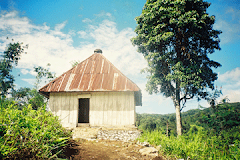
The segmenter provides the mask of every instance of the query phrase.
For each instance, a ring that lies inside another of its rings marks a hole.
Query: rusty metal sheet
[[[102,82],[103,74],[94,74],[93,78],[93,82],[91,87],[90,90],[97,90],[95,91],[100,90],[103,88],[101,88],[102,86]]]
[[[84,74],[89,74],[91,71],[93,65],[93,61],[89,60],[88,61],[86,65],[86,68],[84,72]]]
[[[116,88],[117,92],[119,90],[125,90],[125,88],[126,78],[125,78],[121,75],[119,75],[117,80],[118,82]]]
[[[59,89],[59,90],[63,91],[61,90],[65,90],[65,88],[68,82],[71,72],[72,71],[65,73],[65,75],[61,83],[62,83]]]
[[[51,87],[50,92],[53,91],[54,92],[58,91],[58,87],[59,87],[62,80],[63,76],[62,76],[58,78],[54,81],[53,82]]]
[[[136,90],[137,89],[136,86],[130,85],[133,83],[128,79],[126,82],[126,88],[130,90]]]
[[[40,89],[40,93],[47,95],[51,92],[59,92],[80,91],[140,91],[139,87],[125,76],[109,61],[101,54],[96,53],[91,56],[60,76]]]
[[[104,59],[103,58],[102,68],[102,72],[101,73],[107,74],[109,71],[109,65],[111,64],[107,63],[108,62]]]
[[[94,69],[94,73],[99,74],[100,74],[102,67],[102,59],[96,59],[96,64]]]
[[[102,88],[104,90],[108,90],[109,91],[113,90],[113,86],[114,80],[113,81],[114,75],[114,73],[112,68],[110,68],[109,71],[109,73],[104,73],[103,81]]]
[[[73,78],[71,85],[70,83],[70,88],[68,89],[72,90],[76,90],[78,88],[79,84],[79,83],[81,80],[81,78],[84,72],[82,71],[84,71],[85,63],[85,62],[78,64],[76,67],[74,79]]]

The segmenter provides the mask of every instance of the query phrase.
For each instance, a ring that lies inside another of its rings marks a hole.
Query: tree
[[[56,78],[54,73],[50,72],[48,67],[47,69],[40,66],[37,67],[34,67],[34,71],[37,73],[35,86],[36,90],[38,89],[41,82],[42,82],[43,78],[45,78],[45,83],[48,81],[53,80],[51,79]],[[51,66],[50,62],[49,64],[48,62],[47,67]]]
[[[37,110],[38,108],[43,107],[46,102],[46,98],[38,93],[37,89],[35,88],[29,89],[31,88],[26,87],[22,87],[17,90],[13,89],[11,93],[12,95],[12,99],[17,102],[19,109],[24,109],[22,108],[27,107],[30,103],[31,105],[32,109]]]
[[[6,51],[3,52],[2,58],[0,61],[0,91],[1,97],[6,97],[7,92],[8,94],[9,89],[13,88],[14,84],[14,79],[13,75],[11,75],[12,70],[14,65],[17,65],[20,58],[21,53],[23,53],[23,49],[20,43],[10,43],[7,48]]]
[[[30,88],[26,87],[20,87],[20,88],[16,90],[14,89],[13,88],[11,94],[12,100],[16,101],[18,106],[20,107],[18,108],[23,108],[21,107],[27,105],[30,98],[30,94],[29,94],[31,90]]]
[[[40,66],[37,67],[34,67],[34,71],[37,73],[36,78],[36,80],[34,88],[31,89],[26,87],[22,87],[17,90],[15,90],[13,89],[11,94],[12,94],[13,99],[18,102],[18,105],[20,109],[29,105],[30,103],[32,107],[32,109],[36,110],[40,107],[42,107],[46,104],[47,100],[44,96],[39,93],[38,90],[39,86],[43,79],[47,80],[44,82],[52,80],[54,77],[55,79],[55,74],[51,72],[50,72],[48,68],[44,68]],[[50,66],[50,64],[47,64],[47,66]]]
[[[221,87],[219,91],[217,88],[217,87],[212,91],[214,92],[210,93],[206,99],[212,108],[216,108],[215,107],[217,104],[216,99],[217,101],[218,96],[219,98],[222,93],[221,89]]]
[[[141,16],[136,17],[137,24],[138,24],[135,30],[138,36],[132,38],[132,43],[138,47],[138,52],[142,53],[148,64],[148,68],[145,69],[146,72],[150,73],[146,87],[147,91],[151,94],[161,92],[163,95],[172,99],[176,110],[177,135],[181,135],[182,131],[180,111],[184,107],[187,100],[197,96],[199,100],[208,96],[207,88],[214,89],[214,82],[217,78],[217,74],[212,71],[212,67],[218,68],[217,67],[221,66],[219,63],[209,59],[207,54],[211,54],[216,50],[220,50],[218,36],[221,32],[212,28],[216,17],[207,15],[206,10],[211,4],[207,2],[203,2],[203,0],[147,0],[147,1],[143,8]]]
[[[34,67],[34,70],[37,74],[36,79],[35,88],[33,88],[30,92],[31,99],[29,99],[29,104],[31,104],[34,110],[35,109],[36,109],[43,106],[46,102],[47,104],[47,99],[42,95],[38,92],[38,90],[39,86],[43,79],[44,81],[45,79],[45,84],[47,81],[51,81],[54,77],[55,79],[55,74],[49,71],[49,68],[44,68],[40,66],[36,67]],[[51,66],[50,65],[48,62],[47,67]]]

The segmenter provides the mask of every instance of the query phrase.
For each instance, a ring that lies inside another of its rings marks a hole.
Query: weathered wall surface
[[[134,125],[135,121],[135,111],[134,92],[91,92],[82,94],[76,93],[51,93],[50,95],[49,106],[54,115],[58,115],[64,127],[76,127],[78,119],[78,98],[90,98],[90,103],[89,122],[91,126],[103,126],[107,125],[112,126],[125,126]]]
[[[50,96],[49,103],[49,107],[53,114],[59,117],[63,126],[66,127],[76,127],[77,120],[78,116],[78,101],[77,94],[75,93],[51,93]]]

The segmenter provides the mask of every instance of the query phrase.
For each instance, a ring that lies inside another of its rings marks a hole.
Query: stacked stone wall
[[[142,133],[138,130],[98,130],[97,139],[112,140],[128,141],[132,141],[136,140],[140,135]]]

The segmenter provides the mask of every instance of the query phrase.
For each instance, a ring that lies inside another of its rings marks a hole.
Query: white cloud
[[[226,13],[229,14],[227,13],[231,14],[232,21],[233,20],[239,22],[240,22],[240,16],[239,18],[240,12],[240,10],[239,9],[235,9],[231,7],[229,7],[228,9],[227,7]]]
[[[84,38],[82,39],[88,38],[87,33],[84,31],[78,31],[77,33],[79,34],[79,38]]]
[[[99,48],[103,49],[103,55],[107,58],[120,70],[127,75],[137,75],[142,68],[146,66],[146,63],[141,54],[137,53],[135,48],[131,44],[130,40],[135,34],[131,28],[127,28],[121,31],[117,30],[115,22],[105,19],[101,23],[96,25],[88,24],[88,30],[84,31],[77,31],[78,34],[83,37],[90,37],[92,42],[83,41],[80,46],[76,47],[73,46],[72,31],[66,34],[62,31],[67,24],[67,20],[57,25],[52,29],[45,23],[41,25],[36,25],[31,23],[31,20],[26,17],[20,17],[16,11],[11,12],[7,12],[0,14],[0,41],[2,41],[0,48],[3,51],[9,42],[6,38],[6,34],[9,37],[14,37],[15,41],[23,42],[29,45],[28,49],[25,50],[28,54],[23,54],[19,63],[18,68],[21,68],[23,73],[27,73],[27,70],[31,70],[35,66],[44,66],[49,62],[51,65],[50,70],[60,75],[71,67],[70,61],[79,60],[81,61],[93,54],[94,49]],[[104,13],[109,16],[111,16],[107,13],[101,11],[100,15]]]
[[[225,14],[219,17],[216,22],[214,26],[214,28],[222,31],[223,33],[220,35],[221,43],[224,44],[235,41],[236,40],[240,39],[240,10],[232,8],[228,8],[225,13]]]
[[[174,107],[170,99],[163,98],[161,94],[155,95],[149,95],[145,90],[146,79],[144,74],[140,74],[140,70],[148,65],[141,54],[136,52],[136,48],[131,44],[130,39],[135,36],[135,34],[132,28],[126,28],[120,31],[116,28],[116,23],[110,20],[106,19],[97,24],[96,23],[92,24],[92,23],[87,24],[86,30],[72,31],[66,33],[63,31],[65,26],[67,25],[67,21],[56,25],[54,29],[52,29],[45,23],[41,25],[36,25],[31,23],[31,20],[26,17],[19,17],[18,12],[10,12],[8,13],[0,14],[0,31],[5,31],[0,33],[0,39],[3,43],[0,44],[0,51],[3,51],[9,42],[6,38],[6,34],[9,37],[14,37],[15,41],[23,42],[29,45],[28,49],[26,49],[27,54],[23,54],[19,62],[18,67],[24,75],[28,73],[34,75],[33,68],[35,66],[41,66],[45,67],[47,63],[51,63],[50,71],[55,72],[57,76],[58,76],[70,69],[72,61],[82,61],[93,54],[94,49],[98,48],[102,49],[104,56],[111,62],[122,72],[140,87],[143,93],[143,107],[138,107],[140,108],[139,112],[171,113],[174,112]],[[72,36],[76,33],[81,37],[86,39],[80,41],[79,46],[73,46],[73,40]],[[35,79],[29,79],[25,78],[23,80],[33,85],[35,83]],[[150,111],[149,108],[153,108]],[[23,25],[18,25],[19,24],[25,24]],[[15,27],[16,23],[17,27]]]
[[[84,23],[91,23],[93,21],[88,18],[86,18],[81,21]]]
[[[240,69],[239,67],[229,71],[225,72],[224,74],[220,74],[219,77],[218,81],[222,84],[222,89],[223,95],[218,99],[222,99],[226,97],[231,101],[229,102],[239,102],[240,100]]]
[[[94,49],[99,48],[103,50],[103,55],[117,67],[122,72],[141,88],[143,96],[143,106],[137,108],[137,112],[142,113],[174,113],[175,111],[171,98],[164,98],[162,94],[150,95],[145,91],[146,78],[146,74],[140,74],[140,70],[148,65],[141,54],[136,52],[136,48],[132,46],[130,39],[135,36],[135,34],[132,28],[126,28],[119,31],[117,28],[116,23],[108,19],[105,19],[99,23],[93,23],[89,18],[87,25],[86,30],[72,31],[66,33],[63,31],[65,26],[67,25],[67,20],[57,25],[52,29],[45,23],[41,25],[36,25],[31,23],[31,20],[26,17],[20,17],[17,12],[13,12],[7,12],[0,14],[0,42],[0,51],[3,51],[9,42],[6,38],[7,36],[25,44],[29,44],[29,46],[26,50],[27,54],[23,54],[19,63],[18,68],[21,69],[22,74],[26,74],[28,73],[34,75],[33,68],[35,66],[41,66],[45,67],[47,63],[51,63],[50,71],[55,72],[58,76],[71,68],[71,61],[82,61],[93,54]],[[223,84],[223,96],[228,96],[231,102],[239,101],[240,93],[240,67],[220,75],[218,81]],[[73,46],[73,37],[75,33],[84,39],[80,39],[79,46]],[[197,101],[188,101],[186,109],[197,108]],[[35,84],[35,79],[22,79],[30,84]],[[204,101],[200,103],[206,103]]]
[[[112,17],[111,13],[103,11],[102,10],[99,14],[95,14],[96,17],[109,17],[107,18]]]
[[[142,92],[142,98],[143,96],[142,103],[142,107],[137,107],[136,110],[137,113],[146,113],[153,114],[151,113],[163,114],[174,113],[175,111],[175,109],[171,98],[167,98],[163,96],[163,95],[159,93],[160,94],[154,94],[150,95],[146,90],[146,79],[145,79],[141,82],[143,83],[137,83],[137,84],[140,88]],[[143,75],[141,76],[145,76],[147,75]]]
[[[30,71],[26,69],[21,69],[21,73],[25,75],[29,73],[30,73]]]
[[[85,48],[87,46],[95,46],[95,48],[101,48],[103,51],[103,55],[108,59],[120,70],[126,75],[139,75],[141,69],[147,66],[146,62],[141,54],[136,52],[136,48],[131,45],[130,39],[135,35],[134,31],[130,28],[125,28],[124,30],[120,31],[117,30],[116,23],[112,21],[105,19],[99,25],[95,25],[89,24],[88,29],[88,30],[83,31],[79,31],[78,34],[82,37],[92,39],[94,40],[94,43],[89,43],[85,41],[82,45],[81,48]],[[91,54],[94,51],[90,51]]]
[[[43,28],[36,25],[32,25],[27,17],[19,17],[17,11],[13,11],[11,12],[1,12],[0,17],[0,29],[2,32],[2,34],[7,34],[5,33],[17,35],[22,34],[28,34],[35,30],[45,30],[50,29],[44,24]]]
[[[79,58],[81,54],[81,49],[76,47],[71,46],[73,41],[71,35],[73,33],[69,32],[70,33],[66,34],[61,31],[64,27],[66,25],[66,21],[60,24],[57,24],[53,31],[46,24],[40,25],[31,24],[31,20],[26,17],[19,17],[18,12],[14,11],[12,12],[7,12],[0,14],[0,41],[3,41],[0,45],[0,49],[2,52],[10,41],[6,39],[6,35],[11,38],[13,37],[15,41],[23,42],[29,45],[28,49],[24,50],[28,53],[26,54],[22,54],[21,60],[19,61],[18,68],[28,70],[32,70],[34,66],[44,66],[48,63],[52,64],[50,70],[55,72],[59,75],[71,67],[70,61],[76,59],[77,54]]]
[[[224,94],[224,95],[220,97],[220,100],[227,97],[230,101],[231,102],[240,102],[240,89],[236,90],[229,90],[223,89],[223,92],[227,94]]]
[[[56,25],[55,28],[56,31],[60,31],[61,30],[66,26],[67,22],[68,21],[64,21],[64,22]]]
[[[230,71],[225,72],[224,74],[220,74],[218,80],[222,82],[227,82],[232,81],[236,82],[240,80],[240,68],[238,68],[240,67],[236,68]]]
[[[223,32],[220,36],[221,43],[224,44],[228,43],[240,38],[240,23],[238,24],[231,24],[224,20],[218,20],[216,24],[215,23],[215,28],[222,31]]]
[[[34,86],[36,81],[36,79],[21,79],[24,81]]]
[[[61,38],[68,38],[68,40],[72,41],[71,36],[73,33],[73,31],[71,31],[67,34],[63,33],[61,30],[66,26],[67,22],[67,21],[62,22],[64,23],[56,24],[56,25],[53,31],[52,29],[50,32],[52,36],[53,35],[57,36]]]

